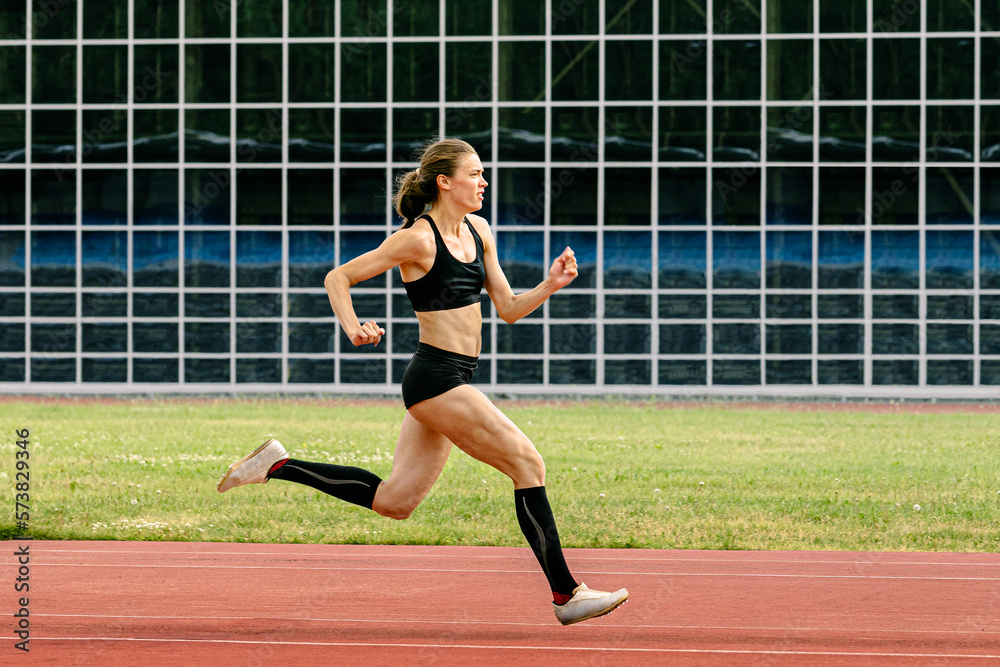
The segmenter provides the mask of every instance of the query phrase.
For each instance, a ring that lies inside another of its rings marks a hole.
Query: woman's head
[[[454,138],[445,138],[430,144],[425,147],[420,155],[420,165],[418,169],[403,174],[396,179],[396,191],[393,197],[393,205],[398,214],[404,219],[403,228],[409,227],[425,211],[426,207],[437,199],[439,194],[439,175],[449,179],[461,168],[470,156],[477,154],[470,144],[462,140]]]

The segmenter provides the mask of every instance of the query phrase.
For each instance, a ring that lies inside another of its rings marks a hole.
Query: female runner
[[[230,466],[216,488],[220,493],[237,486],[277,479],[301,483],[394,519],[407,519],[427,494],[444,467],[453,445],[508,476],[513,481],[516,518],[551,587],[555,615],[564,626],[609,613],[627,600],[628,590],[595,591],[576,581],[566,565],[545,489],[545,464],[533,444],[483,393],[470,384],[482,343],[480,295],[484,286],[503,321],[513,323],[529,314],[578,275],[574,252],[568,246],[553,263],[545,281],[523,294],[514,294],[499,264],[495,241],[486,220],[471,213],[481,208],[486,184],[480,159],[468,142],[447,138],[426,146],[417,169],[399,177],[393,203],[404,224],[378,247],[328,272],[325,283],[333,310],[353,345],[378,344],[385,332],[375,321],[358,322],[348,288],[398,266],[419,323],[419,345],[403,376],[402,391],[406,411],[387,481],[364,469],[291,459],[279,441],[272,439]]]

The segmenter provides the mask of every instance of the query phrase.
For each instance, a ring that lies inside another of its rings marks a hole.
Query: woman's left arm
[[[538,307],[553,293],[569,284],[577,275],[577,263],[572,249],[568,247],[553,261],[546,279],[530,290],[520,294],[514,294],[499,263],[495,242],[488,224],[478,216],[470,216],[484,244],[485,288],[496,308],[499,316],[507,323],[513,323],[533,312]]]

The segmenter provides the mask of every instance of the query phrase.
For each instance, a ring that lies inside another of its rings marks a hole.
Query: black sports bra
[[[427,219],[434,233],[436,242],[436,256],[431,269],[419,279],[403,283],[408,296],[415,311],[424,312],[455,309],[479,302],[485,279],[485,270],[483,260],[484,249],[482,240],[466,217],[464,221],[472,233],[476,246],[476,256],[473,261],[466,263],[459,261],[451,254],[433,220],[430,216],[426,214],[420,217]]]

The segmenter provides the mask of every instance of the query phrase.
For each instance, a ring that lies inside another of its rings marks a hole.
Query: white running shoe
[[[221,493],[235,487],[247,484],[266,483],[268,472],[273,464],[288,457],[287,452],[279,441],[273,438],[268,440],[250,454],[232,464],[217,485],[217,491]]]
[[[612,592],[597,591],[588,588],[582,582],[573,592],[573,596],[569,601],[562,605],[553,604],[556,617],[562,625],[568,625],[608,614],[626,601],[629,593],[625,588]]]

